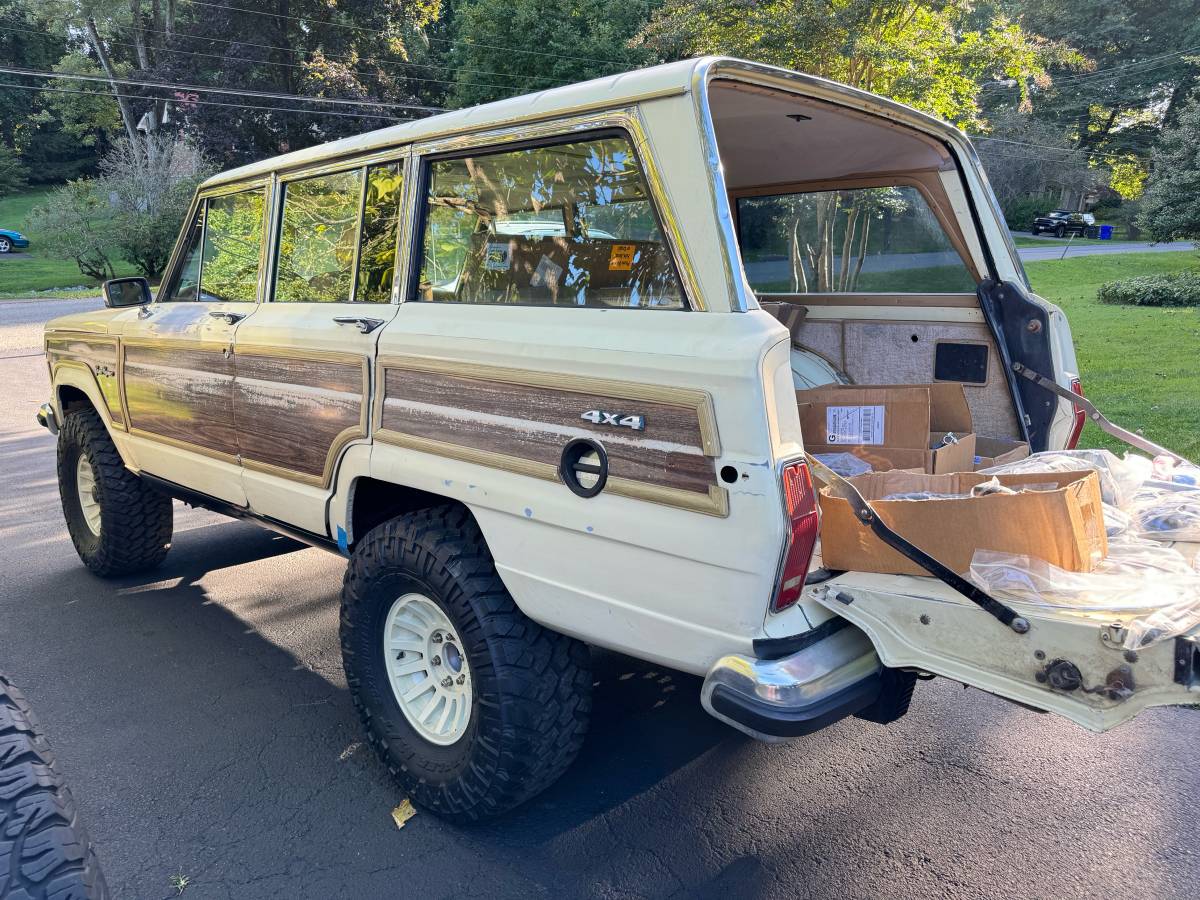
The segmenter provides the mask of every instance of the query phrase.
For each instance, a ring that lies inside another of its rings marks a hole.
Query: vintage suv
[[[817,78],[733,59],[704,57],[413,121],[217,174],[200,187],[156,298],[138,278],[107,283],[107,309],[55,319],[44,336],[54,394],[39,416],[58,437],[58,473],[68,530],[85,565],[106,577],[160,564],[172,541],[172,497],[262,525],[350,558],[342,591],[341,642],[348,683],[372,745],[417,803],[457,821],[483,819],[514,807],[550,784],[577,755],[588,723],[590,643],[705,678],[700,701],[716,717],[760,739],[798,736],[850,714],[885,723],[905,713],[916,677],[939,674],[1102,732],[1150,706],[1196,702],[1195,643],[1163,641],[1128,659],[1100,622],[1007,608],[924,557],[930,578],[824,571],[815,555],[820,524],[793,389],[834,382],[886,384],[932,382],[939,345],[973,345],[986,360],[964,389],[979,433],[1028,440],[1036,450],[1074,444],[1084,411],[1016,373],[1023,368],[1067,389],[1078,377],[1067,323],[1059,310],[1032,294],[971,144],[958,130],[901,105]],[[1047,661],[1067,661],[1081,679],[1046,678]]]

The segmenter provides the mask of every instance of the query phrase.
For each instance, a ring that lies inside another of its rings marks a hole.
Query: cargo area
[[[975,211],[987,198],[973,195],[951,143],[887,116],[765,86],[717,80],[710,87],[710,106],[746,282],[758,301],[790,334],[791,373],[809,473],[787,465],[782,475],[792,528],[774,611],[799,602],[815,624],[840,615],[867,633],[885,665],[944,675],[1033,706],[1054,710],[1093,730],[1106,730],[1146,706],[1188,698],[1197,691],[1192,663],[1200,621],[1200,469],[1169,453],[1074,450],[1083,421],[1081,406],[1013,373],[1026,366],[1062,387],[1079,385],[1065,321],[1019,283],[996,284]],[[806,572],[801,559],[809,546],[813,552]]]

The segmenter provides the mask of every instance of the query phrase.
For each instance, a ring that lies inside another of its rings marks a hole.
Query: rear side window
[[[417,299],[442,302],[675,309],[684,309],[683,292],[653,207],[640,163],[625,137],[609,136],[580,141],[431,161],[429,165],[423,215],[424,227]]]
[[[286,182],[283,186],[283,209],[279,236],[274,300],[278,302],[350,302],[358,228],[358,214],[362,188],[362,169],[333,174]]]
[[[976,281],[921,193],[911,186],[887,186],[738,198],[737,204],[739,239],[746,276],[756,293],[843,293],[864,292],[909,293],[975,292]]]
[[[396,243],[403,184],[401,162],[392,162],[372,166],[367,168],[356,289],[356,300],[366,302],[390,302],[395,268]]]
[[[201,299],[211,301],[235,301],[252,302],[256,300],[258,271],[262,247],[264,204],[265,190],[259,189],[209,198],[207,202],[200,276]]]

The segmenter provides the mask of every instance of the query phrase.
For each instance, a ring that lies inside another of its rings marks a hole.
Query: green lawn
[[[1123,240],[1115,238],[1110,241],[1102,241],[1098,239],[1081,238],[1077,237],[1073,239],[1065,238],[1060,239],[1049,236],[1034,237],[1030,235],[1014,234],[1012,236],[1014,243],[1017,247],[1032,247],[1065,246],[1069,240],[1072,247],[1082,245],[1106,245]]]
[[[29,253],[0,256],[0,297],[24,296],[34,291],[81,286],[94,287],[99,283],[82,275],[74,261],[55,259],[45,254],[40,234],[27,228],[25,220],[30,210],[45,199],[50,189],[36,189],[21,194],[0,198],[0,227],[15,228],[31,239]],[[137,274],[133,267],[122,260],[116,260],[117,275]]]
[[[1063,308],[1070,322],[1085,392],[1110,419],[1194,460],[1200,457],[1200,309],[1133,307],[1099,304],[1095,292],[1105,282],[1146,274],[1200,268],[1200,252],[1142,253],[1081,257],[1025,263],[1035,292]],[[1081,445],[1123,450],[1125,446],[1090,424],[1086,427]]]

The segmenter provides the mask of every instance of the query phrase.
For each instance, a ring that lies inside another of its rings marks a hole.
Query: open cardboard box
[[[1005,439],[976,436],[976,444],[974,469],[979,470],[1013,462],[1026,458],[1030,455],[1030,446],[1027,442]]]
[[[1098,476],[1095,472],[1033,473],[995,476],[1004,486],[1027,489],[1018,493],[947,499],[884,500],[893,494],[925,491],[950,494],[969,494],[971,488],[993,477],[968,472],[944,475],[918,474],[892,471],[869,473],[849,479],[893,531],[958,573],[967,573],[976,548],[1039,557],[1067,571],[1088,572],[1108,553]],[[927,571],[882,542],[855,516],[849,504],[823,488],[820,493],[822,563],[829,569],[890,574],[928,575]]]
[[[945,382],[920,385],[833,385],[795,392],[806,449],[811,453],[850,452],[868,462],[877,471],[912,469],[934,474],[974,471],[976,448],[971,415],[961,383]],[[953,435],[953,442],[942,444],[947,435]]]

